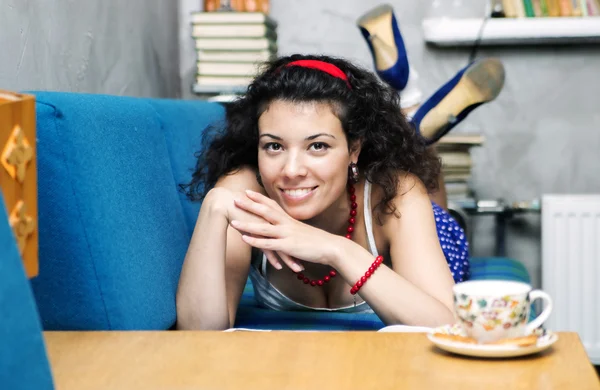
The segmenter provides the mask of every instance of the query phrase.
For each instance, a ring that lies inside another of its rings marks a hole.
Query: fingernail
[[[233,220],[229,223],[234,226],[235,226],[239,224],[240,223],[236,220]]]
[[[298,264],[293,262],[292,267],[295,272],[300,272],[304,270],[303,267],[302,267]]]
[[[282,269],[282,265],[280,263],[276,263],[274,266],[277,270],[281,270]]]

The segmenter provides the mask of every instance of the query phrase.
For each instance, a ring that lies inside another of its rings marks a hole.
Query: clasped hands
[[[244,195],[234,198],[234,206],[260,218],[253,221],[243,221],[234,219],[230,221],[230,225],[242,234],[242,239],[248,244],[263,251],[271,264],[277,269],[283,269],[278,257],[295,272],[299,272],[303,270],[301,266],[295,259],[299,259],[314,263],[330,265],[333,255],[332,250],[336,236],[322,230],[301,222],[288,215],[274,200],[254,191],[247,190]]]

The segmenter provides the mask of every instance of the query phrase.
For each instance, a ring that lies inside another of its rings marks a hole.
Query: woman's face
[[[267,194],[273,199],[292,217],[299,220],[308,220],[320,214],[344,195],[348,176],[348,165],[352,162],[356,162],[360,151],[359,146],[351,153],[340,121],[333,112],[329,104],[321,103],[294,103],[278,100],[272,102],[259,119],[258,167]]]

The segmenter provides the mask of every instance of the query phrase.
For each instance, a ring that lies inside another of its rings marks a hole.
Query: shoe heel
[[[408,81],[409,67],[406,51],[392,7],[388,4],[384,4],[374,8],[358,18],[356,23],[367,43],[372,56],[376,70],[381,79],[399,91],[403,90]]]
[[[385,3],[373,9],[360,17],[357,21],[357,25],[362,31],[364,37],[368,40],[375,63],[376,70],[380,71],[384,71],[389,69],[395,65],[398,59],[398,50],[395,43],[392,27],[393,8]]]
[[[464,68],[429,98],[417,111],[412,119],[412,123],[428,144],[434,143],[458,124],[472,111],[480,105],[496,98],[502,90],[505,79],[505,72],[502,64],[498,59],[488,58],[473,63]]]
[[[505,71],[503,65],[498,59],[492,58],[477,62],[464,73],[463,78],[466,85],[465,86],[473,102],[487,102],[496,98],[499,94],[503,87],[505,79]]]

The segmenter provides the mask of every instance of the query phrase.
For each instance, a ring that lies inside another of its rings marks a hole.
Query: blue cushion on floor
[[[258,306],[254,298],[254,291],[250,279],[248,279],[241,299],[236,317],[236,327],[255,329],[290,330],[313,330],[326,331],[361,330],[378,330],[385,326],[376,314],[372,313],[347,313],[304,311],[277,311],[264,308]]]
[[[471,275],[470,280],[490,280],[494,279],[516,281],[522,282],[530,284],[531,282],[528,271],[522,263],[516,260],[504,257],[474,257],[470,259],[470,265]]]
[[[0,388],[13,390],[46,389],[53,389],[52,379],[43,339],[39,318],[34,300],[14,238],[12,231],[9,225],[3,199],[0,192]]]

